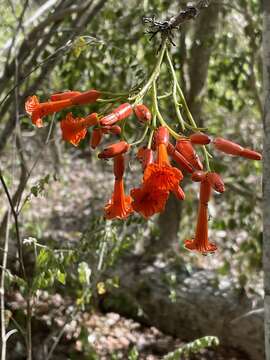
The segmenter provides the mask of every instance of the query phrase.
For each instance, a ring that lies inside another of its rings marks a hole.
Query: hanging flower
[[[65,119],[61,120],[60,126],[62,131],[62,137],[64,141],[68,141],[69,142],[75,146],[78,146],[79,142],[83,139],[84,139],[87,133],[87,128],[96,124],[98,121],[97,113],[93,113],[89,115],[85,118],[74,118],[72,114],[73,113],[68,113]]]
[[[156,163],[153,163],[147,166],[144,173],[143,182],[143,186],[153,189],[164,191],[171,191],[176,190],[180,182],[183,178],[182,172],[175,167],[171,166],[168,158],[167,147],[169,137],[168,130],[164,127],[160,127],[157,131],[155,135],[155,140],[157,151],[157,158]]]
[[[73,105],[82,105],[96,102],[96,101],[101,95],[100,91],[98,91],[94,89],[91,90],[83,92],[76,96],[72,96],[70,99]]]
[[[102,129],[97,127],[98,128],[93,129],[90,141],[90,147],[93,149],[95,149],[100,143],[102,139],[103,133],[102,134]]]
[[[40,103],[37,97],[35,95],[28,98],[25,104],[25,109],[27,113],[31,116],[32,122],[32,123],[38,127],[43,127],[43,123],[42,118],[47,115],[52,114],[68,107],[72,106],[71,99],[60,100],[58,101]]]
[[[131,204],[132,200],[131,196],[125,195],[124,188],[123,174],[124,172],[124,159],[123,155],[119,155],[114,158],[114,172],[115,178],[114,191],[111,199],[106,205],[104,209],[106,219],[112,219],[116,218],[123,219],[129,216],[133,211]]]
[[[186,249],[191,250],[197,251],[204,254],[209,252],[212,253],[216,251],[217,249],[216,245],[210,242],[208,238],[208,203],[210,198],[211,192],[211,186],[207,179],[200,183],[200,190],[199,209],[196,229],[195,238],[190,240],[186,240],[184,243]]]
[[[209,243],[208,234],[208,209],[207,205],[200,203],[196,229],[195,238],[190,240],[186,240],[184,243],[186,249],[194,251],[197,251],[204,254],[209,252],[212,253],[216,251],[217,249],[216,245],[210,242]]]
[[[132,206],[133,209],[147,219],[157,213],[163,212],[170,192],[156,189],[149,190],[149,188],[141,187],[143,188],[138,188],[132,189],[130,194],[133,199]]]
[[[81,92],[77,91],[65,91],[67,92],[56,93],[51,95],[50,98],[51,101],[57,101],[61,100],[70,99],[81,94]]]

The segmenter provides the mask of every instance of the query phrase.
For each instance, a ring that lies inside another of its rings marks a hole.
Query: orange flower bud
[[[206,176],[208,181],[212,187],[212,188],[218,192],[223,193],[225,190],[225,186],[223,181],[221,177],[218,173],[212,172],[208,172]]]
[[[102,94],[98,91],[93,89],[82,93],[81,94],[71,98],[71,101],[73,105],[82,105],[95,102],[100,96]]]
[[[105,116],[100,120],[100,124],[103,126],[110,126],[116,122],[118,121],[117,115],[113,113],[111,113]]]
[[[241,156],[252,160],[260,160],[262,159],[262,155],[259,153],[255,151],[245,148],[244,148],[242,152],[241,151]]]
[[[189,137],[189,138],[192,144],[205,145],[209,144],[211,142],[211,138],[208,135],[201,132],[197,132],[193,134]]]
[[[112,125],[114,126],[111,126],[109,130],[110,132],[110,133],[118,135],[121,134],[121,127],[117,125]]]
[[[205,172],[197,170],[193,172],[191,177],[192,181],[196,182],[200,182],[205,180],[206,175]]]
[[[148,165],[153,163],[154,162],[154,158],[153,151],[150,149],[146,148],[144,151],[142,159],[142,167],[144,171]]]
[[[122,120],[125,118],[126,118],[131,115],[133,111],[132,107],[129,103],[125,103],[123,104],[122,104],[114,110],[113,109],[112,113],[107,115],[100,120],[100,124],[103,126],[108,126],[112,125],[118,121]]]
[[[90,145],[92,149],[95,149],[100,143],[102,139],[102,130],[99,128],[95,128],[92,133],[91,139],[90,141]]]
[[[90,114],[85,118],[85,122],[87,125],[87,127],[89,127],[97,124],[98,122],[98,114],[96,113],[92,113]]]
[[[105,159],[106,158],[111,158],[124,153],[128,151],[130,146],[129,144],[124,141],[120,141],[120,142],[110,145],[106,148],[100,153],[99,153],[98,157],[101,158]]]
[[[161,144],[163,144],[167,145],[169,140],[169,132],[167,128],[163,126],[160,126],[155,132],[155,145],[157,146]]]
[[[123,104],[122,104],[117,108],[114,111],[113,109],[113,113],[117,115],[117,117],[118,121],[119,121],[130,116],[131,115],[133,111],[132,107],[129,103],[125,103]]]
[[[194,171],[192,166],[186,159],[183,155],[179,153],[171,143],[168,143],[167,149],[168,153],[175,162],[179,165],[185,170],[190,173],[191,173]]]
[[[195,169],[199,170],[203,170],[203,166],[189,139],[179,139],[176,144],[176,148],[186,159]]]
[[[151,114],[150,110],[143,104],[139,104],[135,106],[134,109],[135,114],[138,120],[143,123],[147,123],[150,122],[152,117]]]
[[[102,129],[103,133],[107,134],[109,133],[118,135],[121,134],[121,127],[117,125],[112,125],[114,126],[103,126]]]
[[[81,94],[81,92],[77,91],[66,91],[68,92],[56,93],[51,95],[50,98],[51,101],[57,101],[61,100],[70,99]]]
[[[116,179],[119,180],[123,177],[125,165],[124,160],[124,156],[121,154],[114,157],[114,174]]]
[[[243,150],[243,147],[238,144],[228,140],[219,137],[215,139],[214,139],[213,143],[214,143],[215,148],[227,154],[234,155],[241,155]]]

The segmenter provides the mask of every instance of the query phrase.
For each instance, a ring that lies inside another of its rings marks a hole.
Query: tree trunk
[[[265,297],[264,301],[265,309],[265,342],[266,360],[270,360],[270,4],[269,0],[264,0],[263,3],[263,68],[264,90],[264,115],[263,119],[264,129],[264,158],[263,181],[263,207],[264,227],[263,231],[264,255],[264,281]]]

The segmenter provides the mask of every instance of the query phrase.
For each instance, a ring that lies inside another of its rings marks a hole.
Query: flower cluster
[[[97,156],[101,159],[113,158],[114,188],[111,198],[105,206],[104,211],[106,219],[124,219],[135,212],[147,219],[155,214],[162,212],[171,193],[180,201],[185,200],[185,194],[180,184],[185,176],[189,176],[193,182],[200,182],[199,209],[195,237],[185,241],[185,247],[190,250],[194,250],[203,253],[213,252],[217,249],[215,244],[208,241],[208,204],[213,190],[222,193],[226,190],[222,179],[219,174],[210,170],[208,152],[205,147],[210,144],[217,150],[227,154],[254,160],[262,160],[259,153],[228,140],[220,137],[212,139],[207,134],[202,132],[197,128],[193,128],[193,133],[186,135],[174,132],[162,119],[160,126],[156,125],[156,113],[152,114],[145,104],[136,101],[132,104],[126,102],[117,107],[106,114],[91,113],[83,118],[74,117],[72,113],[68,113],[65,118],[61,120],[60,124],[63,140],[76,146],[88,135],[88,130],[92,127],[90,146],[93,150],[101,144],[104,134],[114,134],[119,137],[119,141],[105,147]],[[38,127],[43,127],[43,117],[70,107],[87,104],[102,100],[103,94],[95,89],[86,92],[70,91],[53,94],[48,102],[40,103],[35,95],[27,99],[25,106],[26,111],[31,117],[33,124]],[[131,148],[138,144],[129,144],[123,135],[122,121],[133,115],[146,127],[145,135],[150,129],[150,135],[146,145],[142,145],[137,149],[136,157],[141,164],[143,174],[140,186],[131,190],[129,196],[125,192],[124,185],[125,157]],[[206,170],[196,150],[196,146],[201,146],[205,154]],[[170,138],[172,134],[175,141]]]

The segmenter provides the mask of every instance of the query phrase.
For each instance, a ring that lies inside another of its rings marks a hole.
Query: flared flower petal
[[[169,193],[168,191],[164,191],[155,189],[150,190],[146,188],[142,187],[143,188],[136,188],[131,190],[131,196],[133,199],[132,206],[134,210],[142,215],[143,217],[148,218],[152,216],[157,213],[164,211],[167,199],[168,199]]]
[[[204,204],[200,203],[198,216],[197,223],[195,238],[190,240],[186,240],[184,243],[186,249],[193,251],[196,251],[204,254],[208,253],[212,253],[216,251],[217,249],[216,245],[208,241],[208,206]]]
[[[42,118],[45,116],[52,114],[68,107],[72,106],[71,99],[67,99],[63,100],[46,102],[42,103],[39,102],[37,97],[36,96],[32,96],[27,99],[27,100],[25,104],[25,108],[26,112],[30,115],[32,119],[32,123],[38,127],[43,127]]]
[[[104,209],[105,217],[108,219],[113,219],[117,218],[120,219],[124,219],[128,217],[133,211],[131,204],[133,199],[129,196],[125,195],[124,188],[123,178],[119,178],[121,179],[115,179],[114,192],[113,192],[111,200],[107,203]]]
[[[60,125],[62,132],[62,137],[64,141],[68,141],[69,142],[75,146],[78,146],[79,142],[83,139],[84,139],[87,133],[87,131],[85,123],[85,119],[78,118],[74,118],[72,114],[73,113],[68,113],[66,117],[66,118],[61,121]]]
[[[143,180],[143,185],[149,189],[155,189],[161,191],[172,191],[178,188],[179,182],[184,178],[180,170],[176,168],[169,165],[160,165],[155,163],[149,165],[145,170]]]

